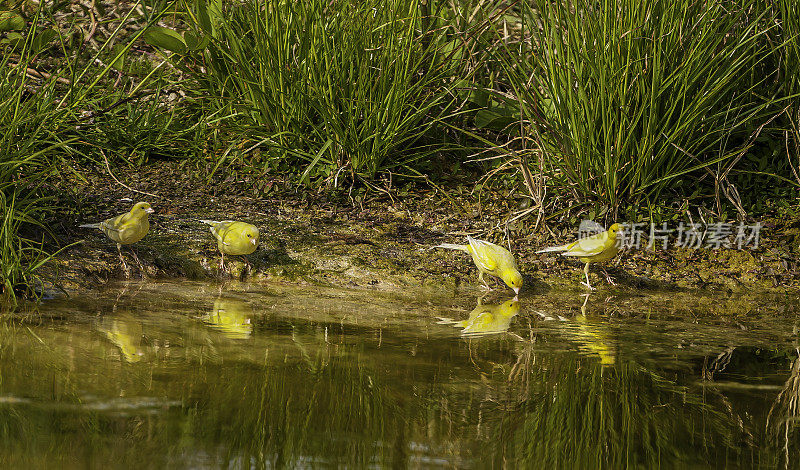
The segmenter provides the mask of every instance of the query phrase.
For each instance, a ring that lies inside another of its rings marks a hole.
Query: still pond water
[[[797,468],[800,463],[800,374],[797,298],[745,298],[708,294],[582,295],[578,292],[530,292],[516,301],[493,292],[480,301],[467,293],[407,292],[394,293],[273,285],[146,282],[120,284],[88,295],[44,302],[37,310],[0,322],[0,468],[568,468]]]

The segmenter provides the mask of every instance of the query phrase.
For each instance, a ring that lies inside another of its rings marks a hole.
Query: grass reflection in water
[[[94,297],[53,302],[24,317],[7,318],[0,331],[0,463],[4,468],[101,466],[158,468],[219,467],[418,466],[549,468],[677,467],[721,462],[733,466],[796,464],[791,456],[797,452],[798,359],[790,317],[778,329],[741,328],[735,325],[605,315],[601,300],[554,295],[477,302],[434,294],[405,295],[326,289],[238,286],[228,287],[159,283],[103,292]],[[451,317],[463,331],[436,322]]]

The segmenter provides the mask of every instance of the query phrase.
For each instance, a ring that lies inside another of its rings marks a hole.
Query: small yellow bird
[[[520,303],[517,296],[500,304],[490,304],[484,305],[479,301],[477,306],[469,315],[468,319],[461,321],[454,321],[447,319],[441,319],[440,324],[452,324],[457,327],[462,328],[461,335],[466,336],[475,336],[502,333],[508,330],[512,320],[520,312]]]
[[[224,269],[224,255],[246,255],[252,253],[256,250],[258,244],[259,232],[258,228],[251,224],[243,222],[228,220],[224,221],[202,220],[200,221],[211,226],[210,230],[218,242],[218,248],[222,254],[221,263],[222,269]]]
[[[142,239],[149,232],[149,225],[148,214],[155,212],[148,202],[137,202],[129,212],[122,214],[99,223],[85,224],[79,226],[83,228],[91,228],[98,229],[105,233],[108,237],[117,243],[118,252],[123,265],[127,272],[127,266],[121,252],[121,245],[127,245],[132,244]],[[138,263],[135,252],[132,252]]]
[[[613,258],[618,254],[617,235],[622,229],[620,224],[614,223],[607,231],[560,246],[550,247],[536,252],[536,253],[557,252],[561,252],[562,256],[576,257],[585,263],[584,273],[587,281],[583,284],[591,290],[595,289],[589,284],[589,266],[591,262],[604,262]],[[609,283],[613,283],[610,277],[606,272],[606,277]]]
[[[474,239],[468,236],[468,245],[448,244],[442,244],[433,248],[441,248],[464,251],[471,255],[475,264],[479,270],[479,279],[487,289],[490,289],[484,278],[484,274],[489,274],[498,277],[504,281],[504,283],[518,293],[523,284],[523,279],[519,271],[515,260],[513,256],[509,251],[502,247],[486,241]]]

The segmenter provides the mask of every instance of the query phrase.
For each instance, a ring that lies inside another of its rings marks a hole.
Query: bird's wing
[[[204,221],[210,225],[210,231],[219,242],[223,242],[225,227],[222,222]]]
[[[485,311],[478,315],[470,324],[467,329],[472,331],[479,332],[483,332],[494,323],[494,316],[491,311]]]
[[[609,247],[609,237],[607,232],[604,233],[581,239],[574,243],[567,252],[563,253],[563,256],[580,257],[592,256],[600,254]]]
[[[101,228],[108,232],[119,232],[124,226],[127,219],[125,218],[131,214],[127,213],[106,220],[101,223]]]
[[[113,222],[113,219],[112,219],[98,223],[96,227],[107,233],[110,232],[114,232],[114,233],[118,232],[118,229],[114,226]]]
[[[235,221],[227,220],[220,222],[216,225],[212,227],[212,231],[219,242],[226,246],[231,244],[225,240],[231,239],[234,235],[235,237],[233,225]]]
[[[496,245],[482,240],[474,239],[472,237],[468,237],[468,241],[475,261],[479,268],[489,272],[494,271],[497,267],[497,262],[492,255],[495,250]]]
[[[136,219],[131,212],[127,212],[114,218],[114,223],[115,227],[119,228],[123,226],[128,225],[131,223],[136,221]]]
[[[140,211],[135,215],[129,212],[117,217],[114,221],[114,226],[118,231],[131,230],[138,232],[143,228],[141,224],[147,218],[147,213],[143,211]]]

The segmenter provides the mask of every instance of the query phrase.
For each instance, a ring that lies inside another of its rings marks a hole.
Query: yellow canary
[[[617,234],[622,228],[620,224],[614,223],[607,231],[560,246],[550,247],[536,252],[536,253],[557,252],[561,252],[562,256],[577,257],[581,261],[585,263],[584,271],[586,279],[585,285],[591,290],[595,289],[589,284],[589,266],[591,262],[604,262],[609,260],[616,256],[618,252],[617,239]],[[606,277],[609,282],[613,283],[610,278],[606,272]]]
[[[211,226],[210,230],[218,242],[218,248],[222,255],[221,264],[224,268],[224,255],[244,255],[252,253],[256,250],[258,244],[259,232],[258,228],[253,225],[244,222],[228,220],[224,221],[202,220],[201,221]]]
[[[479,279],[488,289],[489,287],[484,278],[484,274],[489,274],[500,278],[508,286],[518,293],[523,283],[523,279],[519,271],[515,260],[513,256],[509,251],[502,247],[486,241],[474,239],[468,236],[468,245],[448,244],[442,244],[435,247],[463,251],[469,253],[472,257],[475,264],[479,270]]]
[[[213,311],[203,319],[208,325],[218,330],[227,336],[234,339],[246,339],[251,335],[253,327],[249,316],[252,312],[250,305],[243,301],[232,299],[225,299],[219,298],[214,301]]]
[[[99,223],[85,224],[79,226],[85,228],[93,228],[101,230],[111,239],[116,242],[120,258],[127,271],[127,266],[121,252],[121,245],[125,245],[132,244],[142,239],[149,232],[149,225],[148,214],[155,212],[148,202],[137,202],[129,212],[122,214]]]
[[[471,336],[486,335],[500,333],[507,331],[513,318],[520,312],[520,303],[516,297],[499,304],[481,305],[480,299],[476,307],[469,315],[468,319],[461,321],[454,321],[443,319],[438,323],[451,324],[462,329],[461,334],[465,336]]]

